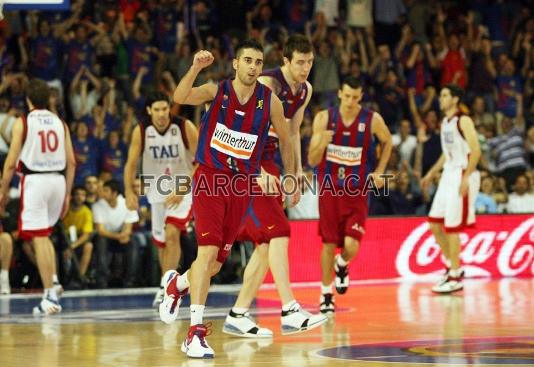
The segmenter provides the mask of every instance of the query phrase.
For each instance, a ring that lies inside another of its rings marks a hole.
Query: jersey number
[[[239,170],[237,166],[237,164],[234,158],[228,156],[227,163],[230,169],[234,171],[234,172],[238,172]]]
[[[42,153],[51,152],[55,152],[57,149],[59,144],[58,140],[58,136],[54,130],[52,130],[46,131],[42,130],[38,132],[41,142],[41,151]]]
[[[341,180],[345,179],[346,175],[345,177],[345,167],[339,167],[338,170],[338,179]]]

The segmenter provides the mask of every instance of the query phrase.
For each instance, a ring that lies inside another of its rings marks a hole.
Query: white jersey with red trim
[[[165,201],[166,197],[157,187],[158,178],[160,178],[160,189],[169,189],[175,191],[176,175],[190,175],[192,168],[192,164],[194,157],[188,149],[187,142],[187,137],[184,137],[185,131],[185,127],[178,124],[185,124],[185,120],[176,122],[174,120],[162,134],[157,130],[153,124],[144,125],[143,147],[142,160],[142,173],[146,178],[145,183],[145,193],[150,203],[156,203]],[[155,179],[149,179],[148,176],[153,176]],[[161,179],[163,175],[169,178]]]
[[[445,157],[444,169],[457,168],[466,169],[470,152],[470,148],[461,131],[460,124],[459,126],[461,114],[457,114],[449,119],[446,117],[444,118],[441,125],[441,144],[443,153]]]
[[[24,138],[19,158],[19,168],[23,173],[25,169],[35,172],[54,172],[63,171],[66,166],[65,126],[62,120],[55,114],[48,110],[41,109],[31,111],[23,120],[25,125]]]

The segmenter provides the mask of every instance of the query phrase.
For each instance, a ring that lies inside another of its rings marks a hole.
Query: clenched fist
[[[200,70],[205,68],[209,66],[213,63],[214,59],[214,58],[211,52],[204,50],[199,50],[194,56],[193,63],[193,67],[200,69]]]
[[[326,146],[330,143],[331,143],[333,139],[334,131],[332,130],[326,130],[321,133],[321,144],[322,146]]]

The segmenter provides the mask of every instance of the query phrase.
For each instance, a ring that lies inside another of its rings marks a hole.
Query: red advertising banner
[[[368,218],[366,225],[366,230],[358,257],[350,266],[350,280],[365,279],[418,278],[443,272],[444,267],[439,246],[435,241],[424,217],[410,217],[400,218],[391,217],[387,218]],[[477,219],[476,227],[468,229],[460,235],[462,245],[461,260],[467,277],[502,277],[506,276],[523,277],[532,277],[534,273],[534,215],[479,215]],[[289,247],[290,278],[292,282],[320,281],[320,262],[321,240],[318,234],[318,222],[315,220],[291,221],[291,237]],[[270,273],[265,281],[273,282]]]

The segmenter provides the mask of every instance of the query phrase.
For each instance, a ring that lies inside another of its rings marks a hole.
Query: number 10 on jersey
[[[57,149],[59,144],[58,140],[58,136],[54,130],[50,130],[46,131],[41,129],[38,133],[41,143],[41,152],[44,153],[51,152],[55,152]]]

